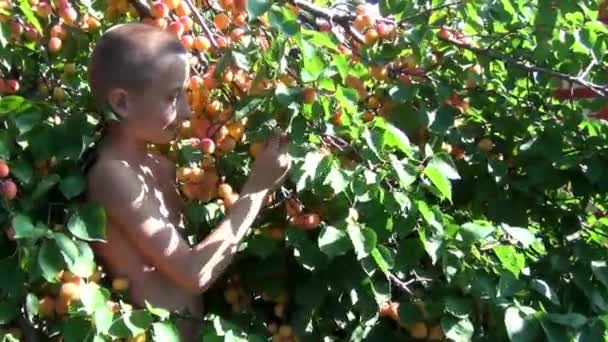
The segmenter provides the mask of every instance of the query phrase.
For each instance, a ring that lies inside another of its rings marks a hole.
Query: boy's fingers
[[[273,134],[268,138],[267,143],[267,148],[274,150],[278,150],[280,145],[280,140],[278,135],[277,134]]]

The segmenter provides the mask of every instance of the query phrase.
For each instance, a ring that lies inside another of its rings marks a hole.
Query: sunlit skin
[[[201,294],[219,277],[235,255],[239,243],[247,233],[263,204],[265,196],[285,179],[290,163],[286,153],[287,142],[277,136],[269,141],[254,164],[250,178],[239,192],[228,196],[225,205],[230,208],[225,218],[207,238],[197,245],[191,246],[180,234],[184,227],[182,212],[183,204],[175,181],[176,175],[175,163],[161,155],[148,152],[147,143],[166,144],[175,138],[182,124],[191,115],[186,93],[189,86],[189,67],[185,53],[172,54],[162,51],[157,52],[154,74],[157,81],[142,86],[137,93],[116,86],[108,92],[107,103],[121,119],[118,123],[111,124],[99,148],[98,158],[88,174],[88,201],[102,204],[108,217],[107,242],[93,244],[94,250],[111,277],[129,280],[126,290],[133,304],[143,307],[146,302],[173,311],[187,311],[196,316],[202,313]],[[181,321],[177,324],[184,342],[193,340],[199,325],[197,321]],[[193,197],[197,192],[208,195],[217,192],[217,177],[212,184],[202,183],[203,187],[189,190]],[[178,177],[190,178],[194,172],[182,170]],[[211,183],[210,177],[205,177],[205,182]]]

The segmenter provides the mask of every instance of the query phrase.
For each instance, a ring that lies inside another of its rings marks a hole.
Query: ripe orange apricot
[[[189,7],[188,6],[184,1],[181,1],[175,9],[176,14],[181,17],[184,16],[188,16],[190,13],[191,12]]]
[[[214,24],[218,30],[223,31],[227,29],[229,27],[230,23],[230,19],[226,13],[218,13],[214,18]]]
[[[62,46],[62,40],[56,37],[50,37],[48,45],[49,51],[53,52],[57,52],[61,50]]]
[[[288,198],[285,203],[287,213],[289,217],[295,217],[302,213],[303,207],[296,199],[292,198]]]
[[[230,39],[235,42],[241,41],[240,40],[245,33],[246,31],[242,28],[235,28],[231,31],[230,35]]]
[[[53,37],[57,37],[61,39],[64,39],[66,35],[66,31],[64,27],[60,25],[55,25],[51,27],[50,32],[50,36]]]
[[[378,32],[374,29],[370,29],[366,31],[365,36],[365,43],[370,45],[375,43],[378,39],[379,37]]]
[[[42,318],[51,317],[54,315],[55,309],[55,300],[49,296],[46,296],[39,300],[39,316]]]
[[[222,152],[227,153],[233,151],[236,146],[236,141],[231,137],[227,137],[222,140],[221,141],[218,147],[218,149]]]
[[[215,143],[212,139],[206,138],[202,138],[199,144],[199,146],[200,148],[203,153],[208,154],[213,154],[215,151]]]
[[[88,17],[86,21],[86,23],[88,26],[90,30],[95,30],[101,27],[101,23],[100,22],[97,18],[93,17]]]
[[[52,96],[56,101],[60,102],[64,100],[66,96],[65,91],[63,88],[59,87],[55,87],[53,90],[53,94]]]
[[[192,50],[192,49],[194,46],[194,38],[190,35],[183,35],[181,38],[181,42],[183,47],[187,50]]]
[[[6,162],[2,160],[0,160],[0,178],[4,178],[8,176],[10,171],[10,169]]]
[[[239,26],[241,26],[245,24],[247,19],[247,13],[245,12],[235,14],[232,21],[234,25]]]
[[[156,18],[164,18],[168,16],[169,14],[169,8],[165,3],[158,1],[156,1],[152,4],[151,9],[151,15]]]
[[[314,88],[307,87],[306,89],[305,87],[302,94],[303,98],[303,102],[309,104],[313,103],[314,102],[316,97],[316,93]]]
[[[227,303],[230,304],[235,304],[238,302],[239,296],[240,295],[238,290],[237,289],[233,287],[228,287],[224,292],[224,297]]]
[[[206,37],[202,36],[199,36],[194,39],[194,46],[197,50],[202,51],[207,51],[211,47],[211,43],[210,42]]]
[[[80,286],[75,283],[72,282],[62,283],[59,294],[59,298],[66,299],[70,301],[74,301],[79,299],[80,297]]]
[[[2,195],[3,195],[5,199],[10,200],[14,199],[16,197],[17,193],[17,185],[11,180],[9,179],[4,181]]]
[[[127,338],[126,341],[127,342],[146,342],[147,340],[146,334],[144,333],[142,333],[134,337]]]
[[[70,24],[74,23],[78,16],[77,12],[73,7],[69,6],[62,9],[60,9],[59,14],[62,19],[68,24]]]
[[[232,207],[238,200],[239,199],[239,195],[236,193],[232,193],[223,199],[224,205],[228,208]]]
[[[129,286],[129,282],[128,279],[124,278],[115,278],[112,282],[112,288],[117,291],[123,291],[127,290]]]
[[[10,94],[12,94],[18,92],[20,88],[20,85],[18,81],[14,79],[7,79],[5,82],[6,92]]]
[[[437,325],[430,328],[427,339],[430,341],[443,341],[445,338],[445,336],[441,326]]]
[[[441,29],[438,34],[438,35],[440,38],[448,40],[452,38],[453,36],[452,32],[446,29]]]
[[[184,32],[187,32],[192,30],[193,26],[193,21],[191,17],[189,16],[183,16],[178,19],[178,20],[183,26]]]
[[[495,145],[494,146],[494,142],[491,139],[487,138],[482,138],[478,143],[478,147],[484,152],[489,152],[493,150]]]
[[[71,301],[67,298],[63,298],[59,297],[55,302],[55,311],[58,315],[62,316],[67,314]]]
[[[173,10],[177,8],[180,3],[181,0],[163,0],[163,3],[171,10]]]
[[[284,338],[287,338],[293,335],[293,328],[289,325],[283,325],[279,327],[278,332],[279,335]]]
[[[397,302],[387,302],[380,305],[379,314],[382,317],[387,317],[391,319],[396,322],[399,322],[399,313],[398,311],[399,307],[399,303]]]
[[[299,216],[293,217],[290,221],[291,224],[299,228],[310,230],[308,229],[314,229],[319,227],[321,220],[318,214],[314,213],[309,213],[307,214],[300,214]]]
[[[249,150],[250,154],[253,158],[257,158],[258,155],[262,152],[264,148],[264,144],[260,142],[255,143],[251,144]]]
[[[223,9],[227,11],[232,9],[234,5],[234,0],[220,0],[220,4]]]
[[[52,12],[52,8],[49,3],[45,2],[40,2],[36,8],[36,13],[39,17],[44,18],[48,18],[49,14],[50,16]]]
[[[427,325],[423,322],[422,321],[418,321],[406,326],[406,328],[409,332],[411,336],[417,339],[425,339],[428,335],[428,329]]]
[[[225,183],[223,183],[218,186],[218,196],[223,199],[227,198],[229,196],[233,193],[233,189],[232,188],[229,184]]]
[[[174,22],[176,21],[169,23],[167,27],[167,31],[171,33],[177,37],[179,39],[181,39],[182,34],[183,36],[184,28],[181,22]]]

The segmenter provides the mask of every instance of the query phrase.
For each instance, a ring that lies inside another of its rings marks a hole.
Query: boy
[[[190,246],[178,233],[183,227],[182,204],[175,182],[175,164],[162,156],[146,152],[146,143],[163,144],[175,139],[177,127],[191,115],[186,95],[189,72],[186,52],[179,41],[170,34],[145,24],[123,24],[108,30],[97,44],[89,68],[91,90],[99,107],[107,106],[121,119],[109,127],[99,148],[98,158],[88,173],[88,200],[104,207],[108,218],[106,242],[93,244],[95,253],[112,277],[123,277],[129,279],[129,295],[134,305],[144,307],[146,301],[155,306],[200,317],[202,312],[200,294],[206,290],[228,265],[235,254],[239,243],[246,234],[263,204],[263,197],[283,182],[290,166],[285,138],[276,136],[270,139],[261,155],[256,159],[250,177],[241,191],[239,200],[231,207],[225,218],[207,238],[196,246]],[[200,322],[179,321],[178,326],[183,340],[192,340]]]

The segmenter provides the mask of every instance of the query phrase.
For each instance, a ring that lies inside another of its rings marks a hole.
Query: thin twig
[[[470,51],[478,55],[481,55],[495,60],[499,60],[524,70],[531,72],[536,72],[552,76],[553,77],[581,85],[590,89],[600,96],[608,96],[608,86],[595,84],[584,80],[580,77],[562,73],[552,70],[524,63],[517,60],[504,54],[497,54],[485,49],[474,47],[468,44],[463,43],[455,39],[448,39],[439,37],[440,40]]]
[[[219,49],[219,47],[213,36],[213,34],[205,22],[198,10],[194,5],[191,0],[184,0],[188,5],[191,10],[195,15],[199,23],[202,27],[209,39],[212,45],[215,49]]]
[[[355,39],[361,43],[365,42],[363,36],[352,27],[351,23],[355,18],[355,16],[351,14],[339,14],[334,10],[329,8],[325,8],[314,4],[310,2],[302,0],[293,0],[293,4],[299,8],[314,15],[315,16],[320,18],[325,19],[331,23],[336,23],[343,27],[346,31],[350,33]]]
[[[416,279],[409,280],[411,281],[405,282],[401,281],[398,277],[393,274],[389,272],[390,273],[387,273],[389,278],[397,287],[406,292],[410,295],[413,295],[412,291],[408,288],[408,285],[412,284],[415,280]]]
[[[426,10],[409,16],[401,19],[399,22],[399,26],[403,26],[404,25],[409,21],[420,16],[421,16],[432,13],[432,12],[446,8],[460,5],[464,3],[464,0],[458,0],[460,1],[456,1],[449,3],[445,4],[432,8]]]

